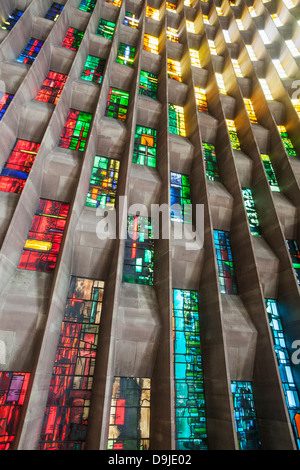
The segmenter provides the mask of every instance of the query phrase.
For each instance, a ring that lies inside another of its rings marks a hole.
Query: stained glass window
[[[139,94],[151,97],[152,98],[157,99],[157,95],[158,79],[157,75],[141,70],[140,75],[140,79]]]
[[[169,104],[169,132],[172,133],[182,136],[186,136],[185,123],[184,112],[184,108],[180,106],[172,104]]]
[[[208,39],[208,44],[210,51],[211,54],[213,55],[217,55],[217,51],[214,41],[210,39]]]
[[[62,148],[66,148],[72,150],[80,151],[84,151],[86,145],[87,139],[93,116],[89,113],[84,112],[72,109],[70,109],[63,131],[60,138],[58,146]]]
[[[174,42],[178,43],[179,41],[178,34],[178,30],[174,28],[168,27],[167,28],[167,33],[166,31],[167,37],[167,39],[173,42]]]
[[[259,79],[260,84],[262,88],[264,94],[267,100],[273,100],[273,96],[268,85],[267,81],[264,79]]]
[[[0,372],[0,426],[1,431],[0,436],[0,450],[11,450],[11,447],[15,439],[20,421],[22,407],[27,393],[30,375],[29,373],[9,372]]]
[[[181,73],[181,69],[180,62],[168,58],[167,61],[167,66],[168,74],[169,78],[182,82]]]
[[[243,77],[243,76],[239,63],[237,59],[231,58],[232,63],[234,70],[236,76],[239,77]]]
[[[81,79],[92,82],[100,84],[102,83],[103,75],[106,63],[106,60],[102,58],[97,57],[90,55],[88,55],[86,61],[83,72],[81,78]]]
[[[287,240],[287,243],[292,262],[293,268],[294,268],[298,284],[300,287],[300,250],[298,244],[296,240]]]
[[[19,269],[23,269],[46,272],[53,272],[56,266],[69,210],[69,204],[50,200],[40,199],[24,248],[19,265]]]
[[[198,51],[194,49],[189,49],[191,62],[191,65],[198,68],[201,68],[200,58],[199,51]]]
[[[41,144],[28,141],[17,139],[3,168],[0,177],[0,191],[21,194],[39,149],[40,145]]]
[[[273,299],[265,299],[266,309],[268,316],[273,339],[274,347],[277,359],[279,371],[283,388],[285,399],[289,414],[293,430],[295,434],[298,449],[300,449],[300,404],[299,395],[296,386],[291,365],[290,355],[287,346],[285,336],[277,303],[277,301]]]
[[[107,0],[108,3],[112,4],[117,7],[121,7],[122,1],[123,0]]]
[[[277,180],[269,155],[265,154],[261,154],[261,156],[265,170],[268,181],[269,182],[271,191],[277,192],[281,191],[280,190]]]
[[[123,121],[126,121],[127,113],[129,98],[129,93],[122,90],[117,89],[113,88],[110,88],[105,116]]]
[[[276,127],[278,127],[278,130],[282,140],[282,142],[286,150],[287,155],[290,156],[297,156],[296,152],[291,141],[287,132],[285,126],[280,125]]]
[[[154,129],[138,125],[137,124],[135,135],[133,155],[133,162],[138,164],[152,167],[156,167],[156,139],[157,131]]]
[[[175,441],[177,450],[207,450],[207,438],[205,408],[205,401],[203,381],[202,358],[200,335],[198,303],[198,295],[196,291],[173,289],[173,340],[175,401]]]
[[[221,94],[227,94],[227,91],[222,74],[218,73],[215,73],[215,77],[217,82],[217,85]]]
[[[14,96],[14,95],[7,93],[1,93],[0,91],[0,121],[1,121],[12,100]]]
[[[144,34],[144,41],[143,46],[144,50],[148,51],[155,54],[158,54],[158,38],[150,35],[148,34]]]
[[[36,98],[36,100],[49,103],[56,105],[60,97],[67,79],[68,77],[67,75],[51,71],[50,70],[43,84],[41,89]]]
[[[107,450],[148,450],[150,443],[150,405],[151,379],[145,378],[121,377],[115,377],[113,387],[110,415],[109,430]]]
[[[1,29],[4,29],[10,31],[15,25],[21,17],[22,16],[24,12],[18,9],[15,9],[9,16],[1,25]]]
[[[123,22],[124,25],[129,26],[135,29],[137,29],[139,24],[139,20],[136,18],[135,14],[134,14],[130,12],[126,12],[125,15]]]
[[[153,19],[157,21],[159,21],[160,17],[160,13],[159,10],[154,8],[147,5],[146,8],[146,17],[152,18]]]
[[[84,12],[92,13],[94,9],[97,2],[97,0],[82,0],[80,6],[79,5],[79,10],[86,11]]]
[[[208,113],[208,107],[206,97],[206,93],[204,89],[197,87],[195,87],[195,95],[197,107],[199,112]]]
[[[119,44],[116,61],[117,62],[121,64],[133,67],[133,65],[135,54],[135,48],[126,44],[122,43],[119,43]]]
[[[244,101],[247,112],[251,123],[258,123],[257,119],[252,103],[250,99],[246,98],[244,98]]]
[[[186,24],[187,32],[195,33],[195,27],[194,22],[187,20],[186,19]]]
[[[98,341],[104,288],[104,282],[96,280],[77,277],[71,277],[64,315],[54,365],[38,450],[84,450],[89,414]]]
[[[170,2],[167,1],[166,4],[166,9],[171,12],[174,13],[176,13],[177,5],[177,1],[176,3]]]
[[[291,99],[291,101],[299,117],[300,117],[300,100],[298,99]]]
[[[123,272],[123,282],[126,282],[138,284],[153,285],[153,269],[154,247],[154,241],[151,220],[145,217],[139,216],[132,216],[128,216],[127,237],[125,244],[125,248]]]
[[[172,221],[187,222],[192,223],[191,201],[190,182],[189,176],[177,173],[171,172],[170,179],[170,186],[171,218]],[[174,207],[174,205],[180,206],[181,209]]]
[[[55,22],[57,21],[62,11],[63,11],[64,5],[62,5],[56,2],[53,2],[51,6],[47,12],[45,18]]]
[[[229,234],[228,232],[219,230],[214,230],[214,239],[218,271],[219,278],[220,288],[221,293],[230,294],[234,295],[238,293],[234,270],[234,267],[232,254]]]
[[[108,21],[104,19],[100,19],[100,20],[96,33],[96,35],[112,40],[114,34],[115,26],[116,26],[114,22]]]
[[[215,146],[212,144],[206,142],[202,142],[203,155],[204,157],[206,168],[206,176],[208,180],[215,181],[220,181],[220,178],[218,166],[215,150]]]
[[[28,43],[27,45],[21,53],[18,59],[17,60],[18,62],[31,65],[33,63],[41,49],[43,45],[43,41],[38,40],[34,38],[31,38]]]
[[[234,408],[234,412],[237,436],[240,450],[259,450],[261,445],[259,437],[255,407],[251,382],[247,381],[232,381],[231,386]]]
[[[118,181],[120,162],[115,160],[100,156],[95,156],[91,177],[89,189],[86,202],[86,205],[92,207],[99,207],[103,209],[113,209],[115,206],[115,201]]]
[[[70,27],[67,32],[66,36],[63,41],[62,46],[66,48],[71,50],[76,51],[78,50],[82,41],[84,34],[84,32],[72,27]]]
[[[239,141],[235,124],[233,120],[227,119],[226,119],[229,135],[231,143],[233,149],[240,150],[241,150],[240,142]]]
[[[246,210],[248,218],[251,233],[256,236],[259,236],[261,233],[260,225],[255,207],[255,204],[252,190],[249,188],[242,188],[242,193]]]

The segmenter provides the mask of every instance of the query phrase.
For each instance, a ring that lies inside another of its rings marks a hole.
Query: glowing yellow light
[[[187,30],[188,32],[195,33],[195,30],[194,23],[190,21],[186,20],[186,24]]]
[[[25,248],[33,250],[43,251],[47,252],[50,251],[52,247],[52,243],[51,242],[47,242],[35,240],[30,240],[28,239],[25,244]]]
[[[191,65],[195,67],[201,68],[200,58],[199,53],[198,51],[193,49],[189,49],[191,61]]]

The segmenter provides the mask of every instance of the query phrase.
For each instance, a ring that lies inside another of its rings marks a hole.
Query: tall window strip
[[[236,77],[243,77],[243,76],[239,63],[237,59],[233,59],[233,57],[231,60],[234,70]]]
[[[94,9],[97,2],[97,0],[82,0],[80,6],[79,5],[79,10],[86,11],[84,12],[92,13]]]
[[[192,291],[177,289],[173,289],[173,338],[174,376],[175,434],[176,450],[208,450],[205,405],[204,385],[200,333],[198,295],[196,291]]]
[[[231,145],[233,149],[237,150],[241,150],[240,142],[238,136],[236,127],[234,121],[229,119],[226,119],[226,122],[229,134]]]
[[[286,403],[295,437],[298,449],[300,449],[300,403],[298,390],[297,390],[291,365],[291,361],[280,314],[277,301],[274,299],[265,299],[266,309],[268,315],[274,346],[276,356],[284,394]]]
[[[58,19],[63,10],[64,6],[56,2],[53,2],[51,6],[47,12],[45,18],[50,20],[54,22],[56,22]]]
[[[169,104],[169,132],[175,134],[185,137],[186,136],[185,121],[184,112],[184,108],[180,106],[172,104]]]
[[[20,424],[21,412],[27,394],[30,374],[25,372],[20,372],[0,371],[0,421],[1,425],[0,446],[0,450],[12,450],[12,446],[15,440],[19,425]]]
[[[125,243],[125,247],[123,271],[123,282],[133,283],[134,284],[153,285],[153,270],[154,248],[154,241],[152,224],[150,219],[140,216],[133,216],[129,215],[127,222],[127,239]]]
[[[300,250],[298,244],[296,240],[287,240],[287,243],[292,262],[293,267],[295,272],[298,284],[300,287]]]
[[[210,21],[208,15],[202,14],[204,24],[205,23],[206,24],[210,24]]]
[[[262,88],[264,94],[267,100],[273,100],[273,96],[266,80],[264,79],[259,79],[260,84]]]
[[[91,113],[82,112],[78,110],[70,109],[63,131],[60,138],[58,146],[62,148],[78,151],[84,151],[87,141],[88,135],[92,120],[93,116]]]
[[[160,20],[160,12],[159,10],[154,8],[147,5],[146,8],[146,17],[152,18],[153,20],[158,21]]]
[[[69,210],[69,204],[50,200],[40,199],[24,248],[19,265],[19,269],[31,270],[52,273],[55,269],[63,237]]]
[[[139,19],[136,18],[135,14],[127,11],[126,10],[123,22],[124,25],[131,27],[135,29],[137,29],[139,25]]]
[[[300,99],[291,99],[291,101],[300,119]]]
[[[17,60],[17,62],[25,64],[32,65],[41,49],[43,45],[43,41],[33,38],[31,38],[26,46],[21,53]]]
[[[62,47],[75,51],[79,51],[78,50],[81,44],[84,34],[84,32],[79,30],[76,28],[70,27],[68,30],[66,35],[62,43]]]
[[[226,95],[227,93],[227,92],[224,81],[222,74],[218,73],[215,73],[215,76],[217,83],[218,88],[220,93]]]
[[[129,97],[129,93],[125,91],[114,88],[110,88],[107,103],[105,114],[107,117],[120,120],[122,121],[126,121],[128,107]]]
[[[178,30],[174,28],[172,28],[168,26],[166,31],[167,39],[173,42],[174,42],[178,43],[179,41],[178,34]]]
[[[209,39],[208,40],[208,44],[210,51],[211,54],[213,55],[217,55],[217,52],[215,44],[213,40]]]
[[[278,74],[280,78],[287,78],[288,76],[285,71],[285,70],[282,65],[279,59],[272,59],[272,62],[277,71]]]
[[[110,450],[123,450],[127,451],[132,450],[149,450],[150,444],[150,415],[151,379],[147,378],[119,377],[115,377],[114,379],[111,403],[107,449]]]
[[[144,50],[145,50],[151,53],[158,54],[158,38],[150,35],[148,34],[144,34],[144,39],[143,46]]]
[[[119,64],[130,66],[128,67],[133,67],[133,65],[135,54],[135,48],[132,46],[123,43],[119,43],[117,54],[116,62],[121,63]]]
[[[120,161],[100,156],[95,156],[92,171],[89,188],[86,201],[86,206],[96,208],[100,207],[102,209],[115,209],[115,204],[117,189],[119,175]]]
[[[231,39],[230,35],[228,30],[223,30],[223,34],[224,36],[225,42],[230,44],[232,42]]]
[[[258,450],[261,448],[261,444],[259,436],[255,406],[251,382],[247,381],[231,381],[231,390],[233,399],[235,423],[238,441],[240,450]]]
[[[141,70],[140,74],[139,93],[140,94],[146,96],[148,96],[154,99],[157,99],[158,77],[158,76],[152,73]]]
[[[157,155],[156,144],[157,130],[143,126],[137,125],[136,127],[134,143],[133,158],[133,163],[135,163],[152,167],[156,167],[156,153]]]
[[[236,19],[236,22],[239,30],[245,30],[245,28],[241,19]]]
[[[36,97],[36,100],[49,103],[56,105],[60,97],[67,79],[68,77],[67,75],[59,73],[53,71],[49,71],[45,80],[44,81],[41,89]]]
[[[64,314],[52,374],[45,413],[39,441],[38,450],[84,450],[88,424],[96,358],[101,318],[104,287],[104,282],[97,280],[71,276]]]
[[[0,191],[21,194],[37,154],[40,147],[40,143],[37,143],[20,139],[17,139],[1,172],[0,179]]]
[[[239,294],[238,293],[237,285],[235,276],[233,260],[229,233],[226,231],[214,230],[214,239],[218,271],[220,288],[221,293],[235,295]]]
[[[218,166],[215,149],[215,147],[212,143],[202,142],[203,155],[204,157],[206,169],[206,176],[208,180],[213,181],[218,181],[222,180],[220,178]]]
[[[177,81],[182,82],[181,73],[181,69],[180,62],[168,58],[167,61],[167,66],[168,74],[169,78],[173,79]]]
[[[190,179],[188,175],[178,174],[180,173],[171,172],[170,177],[170,190],[171,212],[171,220],[177,222],[192,223],[191,196],[190,183]]]
[[[14,10],[9,16],[1,25],[1,29],[7,30],[9,31],[12,29],[22,16],[24,12],[18,9],[14,9]]]
[[[297,156],[297,154],[292,143],[290,138],[284,125],[278,125],[277,127],[283,144],[285,148],[286,152],[288,156]]]
[[[254,51],[251,45],[247,45],[247,44],[245,45],[251,61],[256,61],[258,60]]]
[[[195,33],[195,27],[194,22],[187,20],[186,21],[186,26],[187,32],[194,33]]]
[[[269,155],[265,154],[261,154],[261,156],[266,174],[268,181],[269,182],[271,191],[278,192],[280,192],[280,190],[275,173],[270,159]]]
[[[198,51],[194,49],[189,49],[190,57],[191,61],[191,65],[198,68],[201,68],[201,65],[199,51]]]
[[[96,35],[98,35],[107,39],[112,40],[113,38],[114,32],[116,25],[115,23],[101,18],[98,25],[96,32]]]
[[[247,112],[251,123],[258,123],[257,119],[253,106],[251,99],[247,98],[244,98],[244,101]]]
[[[255,204],[252,190],[249,188],[242,188],[242,194],[246,211],[247,213],[251,234],[255,236],[260,236],[261,234],[261,230],[255,206]]]
[[[14,96],[15,95],[13,95],[9,93],[1,93],[0,91],[0,121],[1,121],[10,104],[11,103]]]
[[[106,63],[105,59],[90,55],[88,55],[86,61],[83,72],[81,78],[82,79],[91,82],[100,84],[102,83],[103,75]]]
[[[195,87],[195,96],[197,107],[199,112],[202,112],[208,114],[208,108],[205,89],[199,88],[200,87]]]

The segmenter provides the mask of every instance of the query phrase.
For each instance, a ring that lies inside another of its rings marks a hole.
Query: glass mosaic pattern
[[[252,190],[249,188],[242,188],[242,195],[244,200],[244,204],[246,209],[247,214],[250,228],[251,234],[257,236],[261,235],[261,231],[259,222],[257,214],[255,207],[255,204]]]
[[[17,58],[17,62],[25,64],[32,65],[41,49],[43,45],[43,41],[33,38],[31,38],[28,43],[27,45],[21,53],[18,59]]]
[[[63,10],[64,6],[56,2],[53,2],[51,6],[47,12],[45,18],[55,22],[57,21],[59,17]]]
[[[91,177],[89,189],[86,202],[87,206],[96,208],[99,207],[103,209],[113,209],[115,206],[115,201],[118,182],[120,163],[119,161],[100,156],[95,156]]]
[[[150,406],[151,380],[147,378],[119,377],[115,377],[113,387],[110,416],[107,450],[148,450],[150,445]]]
[[[138,125],[137,124],[135,135],[133,155],[133,162],[138,164],[152,167],[156,167],[156,139],[157,131],[154,129]]]
[[[170,177],[170,188],[171,218],[172,221],[192,223],[191,197],[190,186],[190,180],[189,176],[177,173],[171,172]],[[178,206],[178,208],[173,206]]]
[[[232,148],[237,150],[241,150],[240,142],[239,141],[235,124],[233,120],[226,119],[226,120],[227,125]]]
[[[160,13],[159,10],[154,8],[147,5],[146,8],[146,17],[152,18],[153,20],[158,21],[159,21],[160,17]]]
[[[174,28],[172,28],[168,26],[167,29],[166,33],[167,39],[173,42],[179,43],[177,42],[179,42],[178,34],[178,30]]]
[[[136,15],[132,13],[127,11],[125,14],[125,16],[123,22],[124,25],[131,27],[135,29],[137,29],[139,24],[139,20],[134,16]]]
[[[97,2],[97,0],[82,0],[80,6],[79,5],[79,10],[86,11],[84,12],[92,13],[94,9]]]
[[[169,104],[169,132],[175,134],[185,137],[186,135],[185,125],[184,108],[180,106],[172,104]]]
[[[177,81],[182,82],[181,73],[181,69],[180,62],[168,58],[167,61],[167,63],[168,77]]]
[[[286,240],[291,258],[293,267],[295,272],[298,284],[300,287],[300,250],[298,244],[296,240]]]
[[[246,98],[244,98],[244,101],[247,112],[251,123],[258,123],[256,115],[253,107],[252,102],[250,99]]]
[[[189,48],[191,63],[191,65],[198,68],[201,68],[200,57],[199,52],[198,50],[190,49]]]
[[[231,390],[233,399],[235,420],[237,436],[240,450],[259,450],[261,445],[259,437],[255,407],[251,382],[247,381],[231,381]]]
[[[277,126],[280,135],[287,154],[289,156],[297,156],[297,154],[295,150],[287,132],[285,126]]]
[[[0,121],[1,121],[11,102],[14,96],[14,95],[7,93],[1,93],[0,91]]]
[[[119,44],[116,61],[117,62],[121,64],[129,66],[129,67],[133,67],[134,60],[135,54],[135,48],[126,44],[122,43],[119,43]]]
[[[18,9],[14,9],[14,10],[9,16],[1,25],[1,29],[4,29],[10,31],[20,19],[24,12]]]
[[[58,146],[62,148],[79,151],[84,151],[86,144],[89,131],[93,116],[89,113],[84,112],[72,109],[70,109]]]
[[[197,87],[195,87],[195,96],[197,107],[199,112],[202,112],[208,114],[208,107],[207,103],[205,90],[201,88]]]
[[[105,116],[123,121],[126,121],[127,113],[129,98],[129,93],[125,91],[114,88],[110,88],[105,115]]]
[[[84,34],[84,32],[79,30],[76,28],[70,27],[68,30],[66,35],[61,46],[74,51],[78,51],[79,48],[81,44]]]
[[[150,35],[148,34],[144,34],[144,44],[143,46],[144,50],[145,50],[151,53],[158,54],[158,38]]]
[[[36,100],[49,103],[56,105],[60,97],[67,79],[68,77],[67,75],[51,71],[50,70],[43,84],[41,89],[36,98]]]
[[[270,159],[269,155],[265,154],[261,154],[261,156],[265,170],[268,182],[269,182],[271,191],[278,192],[280,192],[280,190],[275,173]]]
[[[173,289],[173,343],[174,365],[174,380],[175,394],[174,398],[175,404],[175,441],[177,450],[207,450],[207,439],[203,377],[198,304],[198,295],[196,291]]]
[[[203,156],[204,156],[206,171],[206,176],[208,180],[213,181],[220,181],[220,178],[218,166],[215,149],[214,145],[206,142],[202,142]]]
[[[234,267],[229,234],[228,232],[219,230],[214,230],[214,239],[218,271],[219,278],[220,288],[221,293],[235,295],[238,293],[236,280],[234,271]]]
[[[83,72],[81,78],[82,79],[91,82],[100,84],[102,83],[103,75],[106,63],[106,60],[101,58],[90,55],[88,55],[86,61]]]
[[[143,95],[148,96],[154,99],[157,99],[157,95],[158,79],[157,75],[141,70],[140,75],[139,94]]]
[[[19,268],[29,270],[40,271],[49,273],[54,271],[57,261],[63,237],[65,227],[69,210],[69,204],[50,200],[40,199],[25,245],[20,261]]]
[[[112,40],[113,38],[115,28],[116,24],[114,22],[108,21],[104,19],[100,19],[98,27],[96,33],[96,35],[98,35],[107,39]]]
[[[71,277],[64,315],[54,364],[46,408],[40,438],[38,450],[84,450],[89,415],[94,373],[100,325],[104,287],[104,282],[96,280],[77,277]]]

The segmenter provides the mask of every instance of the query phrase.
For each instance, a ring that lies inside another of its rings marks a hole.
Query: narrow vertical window
[[[158,38],[150,35],[148,34],[144,34],[144,41],[143,46],[144,50],[145,50],[151,53],[158,54]]]
[[[157,130],[143,126],[137,125],[135,135],[133,155],[133,162],[138,164],[152,167],[156,167],[156,140]]]
[[[169,78],[182,82],[181,73],[181,69],[180,62],[168,58],[167,61],[167,66],[168,74]]]
[[[113,209],[115,206],[115,202],[118,182],[120,162],[119,161],[99,156],[95,156],[87,198],[86,203],[87,206],[96,208],[99,207],[103,209]]]
[[[258,123],[257,119],[252,103],[250,99],[246,98],[244,98],[244,101],[247,112],[251,123]]]
[[[235,124],[233,120],[226,119],[226,123],[228,128],[229,136],[232,148],[236,150],[241,150],[241,148],[238,136],[237,131]]]
[[[172,104],[169,104],[169,132],[175,134],[185,137],[186,135],[185,125],[184,108],[180,106]]]
[[[242,188],[242,195],[244,200],[244,204],[246,209],[247,214],[251,233],[256,236],[262,235],[261,234],[261,230],[256,210],[252,190],[249,188]]]
[[[191,198],[190,184],[190,180],[189,176],[177,173],[171,172],[170,179],[170,188],[171,194],[170,193],[171,210],[171,220],[174,221],[181,222],[192,223]]]
[[[0,121],[1,121],[10,104],[11,103],[14,96],[14,95],[7,93],[3,93],[5,94],[0,93]]]
[[[60,138],[58,146],[62,148],[79,151],[84,151],[86,144],[88,135],[92,120],[92,114],[72,109],[69,112],[63,131]]]
[[[56,105],[60,97],[67,79],[68,77],[67,75],[51,71],[50,70],[43,84],[41,89],[36,98],[36,100],[49,103]]]
[[[197,107],[199,112],[200,112],[208,114],[208,107],[207,102],[205,89],[199,88],[200,87],[195,87],[195,95]]]
[[[189,49],[190,57],[191,61],[191,65],[198,68],[201,68],[201,65],[199,51],[194,49]]]
[[[265,154],[261,154],[261,156],[264,167],[271,191],[278,192],[280,192],[280,190],[275,173],[270,159],[269,155]]]
[[[287,240],[287,243],[292,262],[293,267],[295,272],[298,284],[300,287],[300,250],[298,244],[296,240]]]
[[[154,8],[147,5],[146,8],[146,17],[152,18],[154,20],[159,21],[160,19],[160,14],[159,10]]]
[[[79,5],[79,10],[86,11],[84,12],[92,13],[94,9],[97,2],[97,0],[82,0],[80,6]]]
[[[238,293],[237,286],[234,269],[229,233],[225,231],[218,230],[214,230],[214,238],[218,271],[220,287],[221,293],[230,294],[234,295]]]
[[[220,178],[218,166],[215,149],[214,145],[206,142],[202,142],[203,155],[204,157],[206,169],[206,176],[208,180],[213,181],[220,181]]]
[[[102,83],[103,75],[106,63],[106,60],[101,58],[90,55],[88,55],[86,61],[83,72],[81,78],[81,79],[95,83],[101,84]]]
[[[54,22],[56,22],[58,19],[63,10],[64,6],[56,2],[53,2],[51,6],[47,12],[45,18],[50,20]]]
[[[140,75],[140,77],[139,94],[151,97],[152,98],[157,99],[157,95],[158,79],[157,75],[141,70]]]
[[[167,28],[167,33],[166,31],[167,37],[167,39],[173,42],[174,42],[178,43],[179,41],[178,34],[178,30],[174,28],[168,27]]]
[[[76,51],[78,50],[82,41],[84,34],[84,32],[72,27],[70,27],[67,32],[66,36],[63,41],[62,46],[66,48],[71,50]]]
[[[27,45],[21,53],[17,61],[21,63],[26,64],[32,65],[41,49],[43,45],[43,41],[40,41],[34,38],[31,38],[28,43]]]
[[[104,19],[100,19],[98,27],[96,33],[96,35],[112,40],[113,37],[116,24],[110,21],[108,21]]]
[[[109,93],[106,110],[105,112],[105,116],[123,121],[126,121],[128,107],[129,99],[129,93],[122,90],[119,90],[114,88],[110,88]]]
[[[22,16],[24,12],[18,9],[15,9],[9,16],[1,25],[1,29],[7,30],[9,31],[12,29]]]
[[[286,126],[278,125],[277,127],[287,154],[289,156],[297,156],[297,154],[292,143],[290,138],[285,127]]]
[[[123,43],[119,43],[119,44],[116,61],[117,62],[121,64],[126,65],[130,67],[133,67],[134,60],[135,54],[135,48],[132,46]]]

